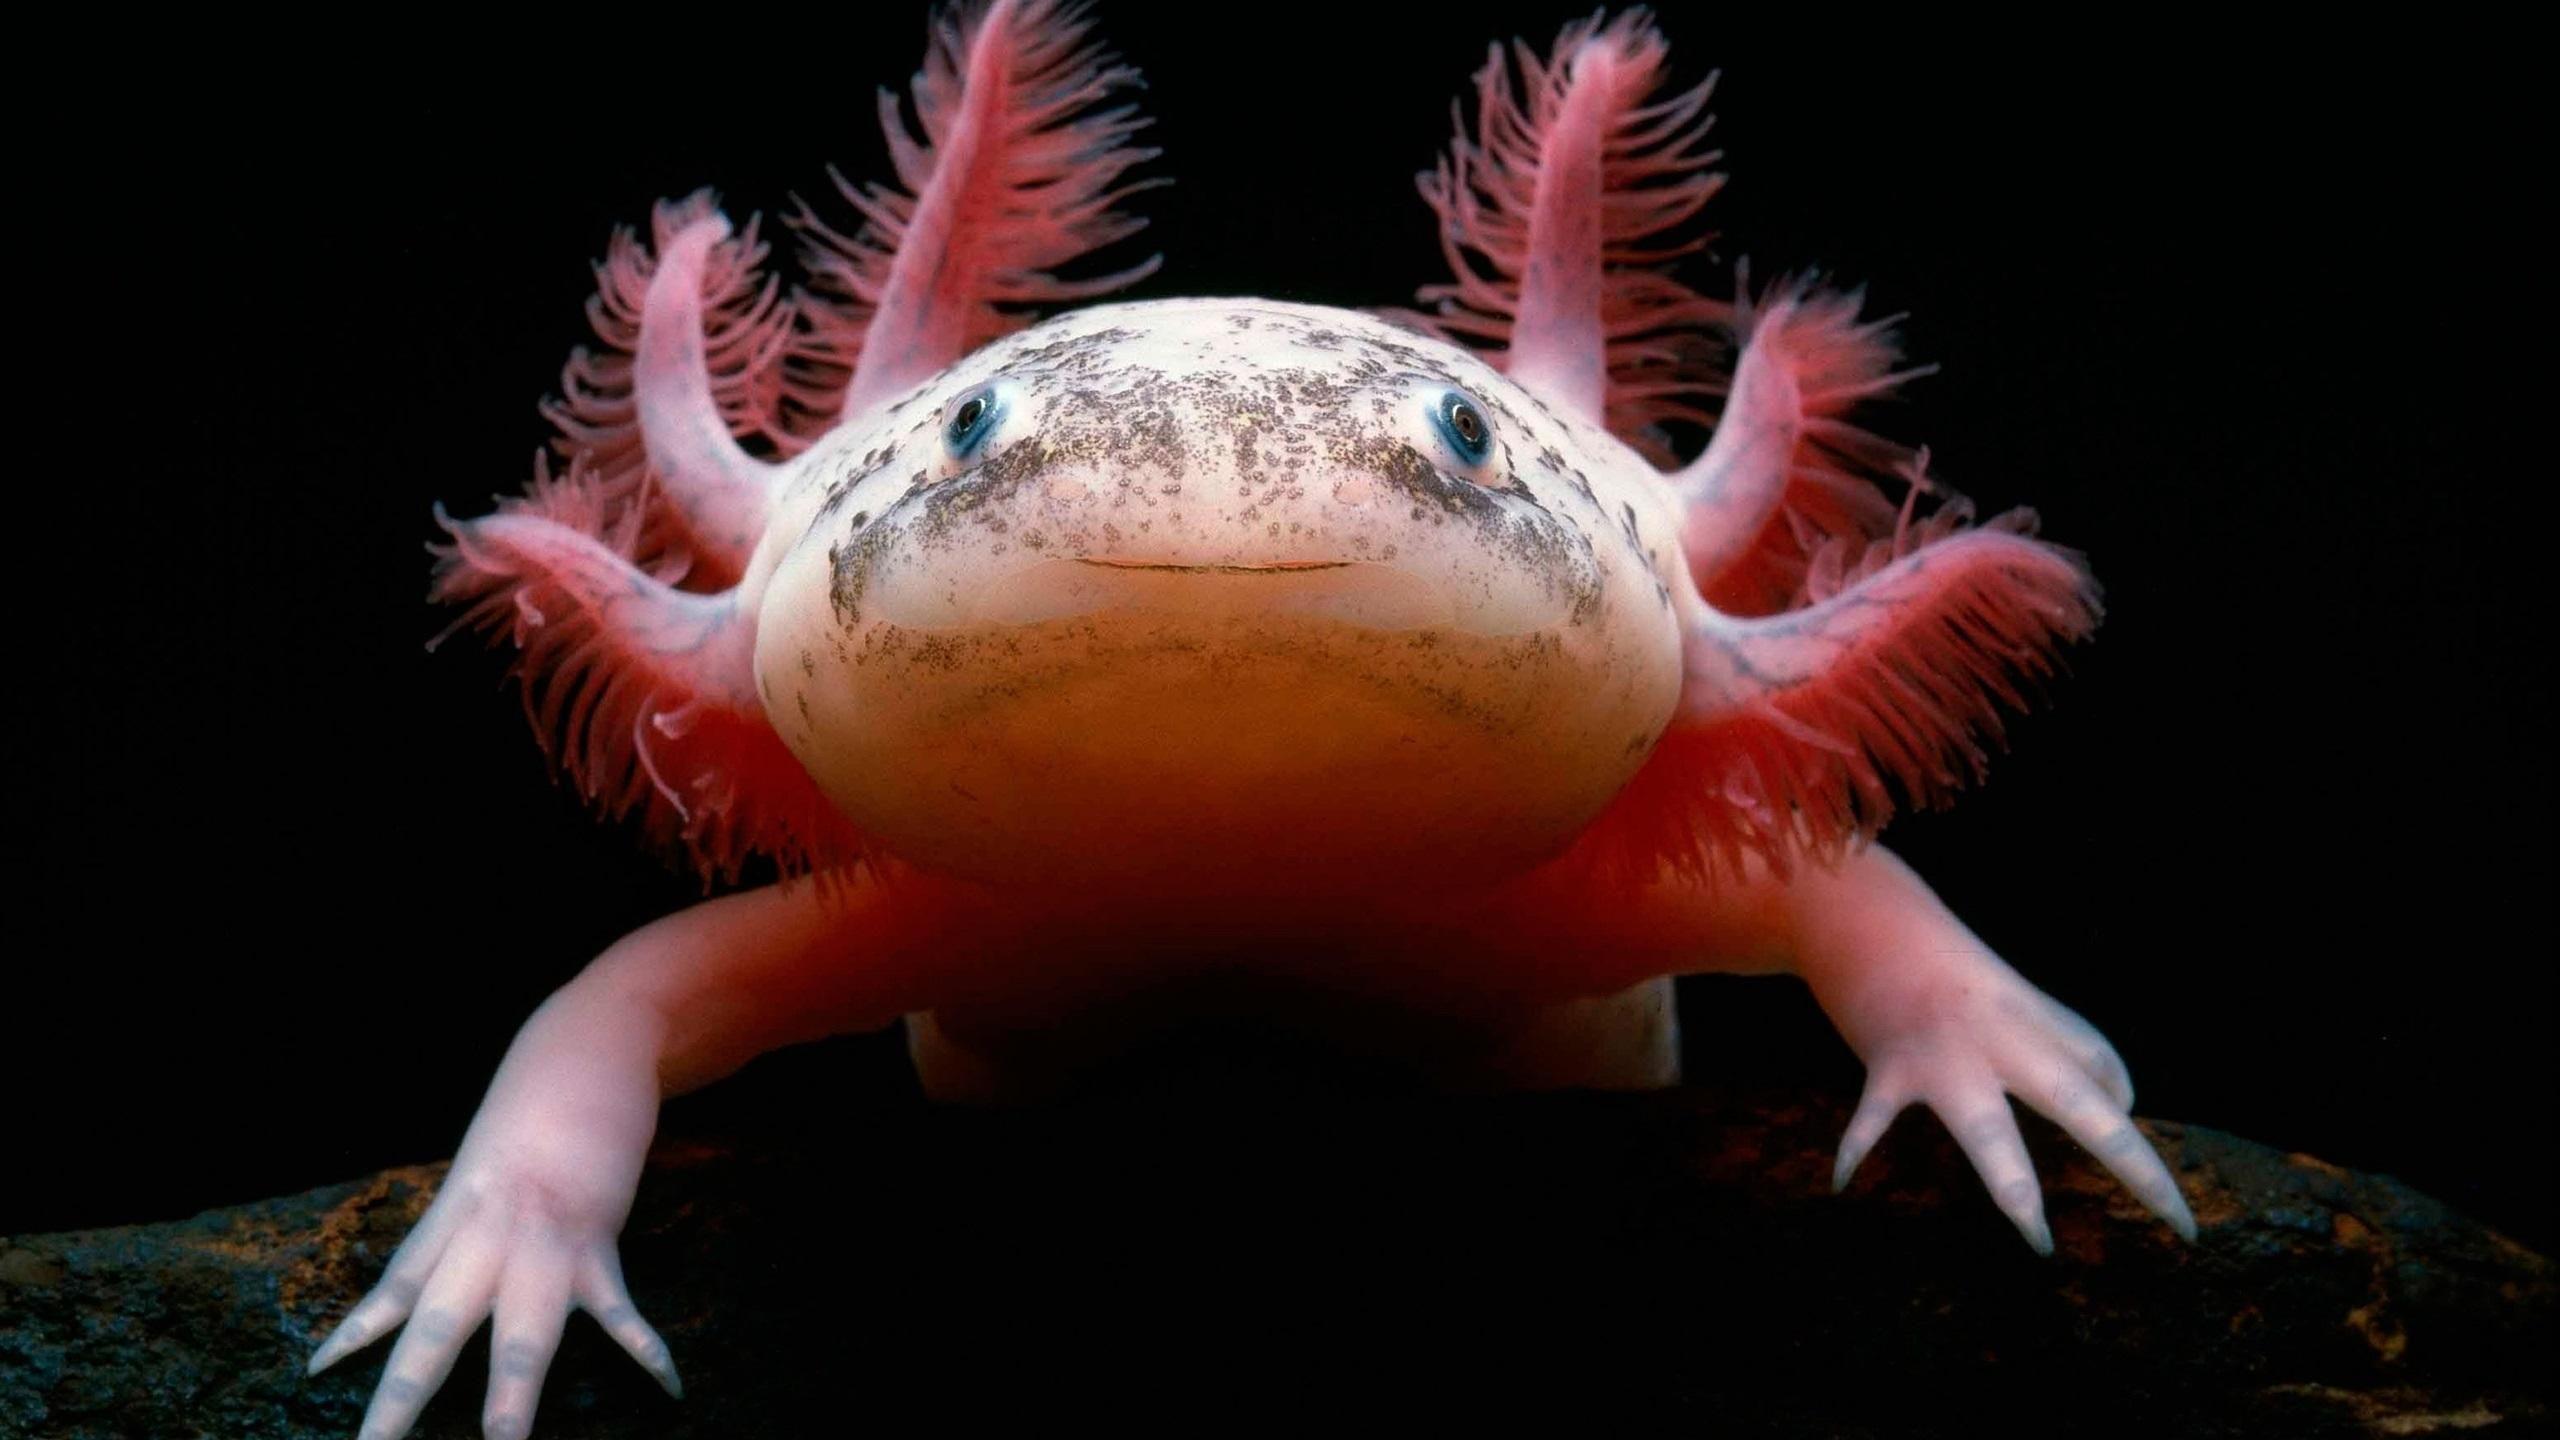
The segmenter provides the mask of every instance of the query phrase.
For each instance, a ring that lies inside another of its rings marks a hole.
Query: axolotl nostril
[[[1663,94],[1667,46],[1641,12],[1568,24],[1548,53],[1497,47],[1477,80],[1475,120],[1420,183],[1453,269],[1410,310],[1361,313],[1252,298],[1094,304],[1030,324],[1036,307],[1100,298],[1154,267],[1070,281],[1058,269],[1136,232],[1134,72],[1097,48],[1078,9],[1005,0],[936,18],[914,96],[921,138],[885,106],[897,182],[843,190],[850,223],[796,210],[808,287],[783,293],[756,223],[734,229],[705,195],[659,206],[649,237],[617,236],[591,313],[602,345],[569,364],[553,462],[487,517],[446,523],[434,594],[517,652],[529,713],[567,778],[718,883],[762,855],[788,878],[723,894],[623,938],[535,1011],[508,1053],[434,1203],[312,1368],[400,1330],[363,1433],[404,1434],[482,1319],[494,1322],[485,1432],[523,1437],[569,1310],[583,1307],[672,1390],[673,1359],[626,1292],[616,1250],[661,1102],[781,1045],[901,1022],[929,1093],[986,1100],[1040,1093],[1071,1078],[1138,1014],[1171,1021],[1207,978],[1229,999],[1265,985],[1311,1026],[1363,1045],[1453,1088],[1661,1087],[1679,1078],[1671,977],[1712,970],[1800,974],[1869,1070],[1836,1164],[1840,1181],[1910,1104],[1938,1111],[2030,1245],[2052,1245],[2010,1095],[2055,1119],[2180,1232],[2194,1224],[2167,1170],[2129,1120],[2130,1082],[2108,1041],[1997,958],[1872,836],[1900,806],[1937,803],[1980,773],[2005,709],[2099,618],[2088,572],[2019,511],[1982,521],[1850,412],[1911,374],[1857,300],[1798,280],[1712,299],[1670,273],[1680,231],[1715,192],[1703,87]],[[1663,428],[1713,426],[1703,453],[1677,464]]]

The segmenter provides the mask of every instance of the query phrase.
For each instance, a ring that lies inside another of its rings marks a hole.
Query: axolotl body
[[[700,197],[661,206],[649,241],[619,237],[555,417],[564,464],[482,519],[447,523],[436,590],[519,649],[529,711],[573,782],[718,878],[767,856],[786,878],[725,894],[626,936],[537,1010],[510,1049],[434,1203],[311,1368],[401,1328],[363,1434],[404,1434],[482,1318],[494,1319],[486,1434],[522,1437],[568,1311],[583,1307],[672,1390],[672,1358],[625,1290],[616,1251],[663,1096],[707,1083],[775,1046],[900,1022],[929,1094],[1003,1100],[1062,1085],[1132,1029],[1200,1009],[1258,1003],[1451,1088],[1662,1087],[1679,1079],[1671,976],[1717,970],[1800,974],[1870,1072],[1836,1161],[1841,1181],[1908,1104],[1937,1110],[2030,1244],[2051,1245],[2010,1094],[2057,1120],[2182,1233],[2194,1227],[2171,1176],[2129,1119],[2130,1082],[2108,1042],[1997,958],[1871,837],[1898,805],[1935,802],[1978,772],[2005,707],[2098,617],[2088,572],[2019,512],[1978,523],[1904,451],[1843,417],[1900,379],[1889,329],[1802,281],[1713,301],[1670,276],[1666,238],[1714,193],[1702,87],[1656,99],[1666,48],[1641,13],[1568,25],[1550,54],[1497,48],[1478,80],[1478,125],[1422,183],[1456,271],[1417,311],[1377,315],[1249,298],[1097,304],[1028,326],[1021,307],[1097,296],[1147,271],[1062,280],[1057,267],[1126,236],[1137,116],[1107,102],[1134,74],[1088,44],[1081,15],[1033,0],[938,18],[914,93],[922,139],[883,104],[900,185],[844,189],[864,223],[850,236],[801,211],[813,289],[787,296],[758,273],[765,247]],[[1713,419],[1704,453],[1670,465],[1662,425]]]

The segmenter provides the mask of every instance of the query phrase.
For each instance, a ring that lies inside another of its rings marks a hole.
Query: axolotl
[[[310,1368],[401,1330],[362,1428],[369,1440],[403,1435],[484,1317],[494,1322],[484,1433],[522,1438],[569,1311],[582,1307],[672,1392],[670,1350],[629,1298],[616,1251],[662,1102],[782,1045],[902,1022],[931,1096],[998,1101],[1050,1091],[1140,1026],[1205,1007],[1268,1004],[1315,1031],[1451,1088],[1665,1087],[1679,1079],[1672,976],[1716,970],[1800,975],[1868,1070],[1834,1172],[1842,1183],[1903,1108],[1934,1109],[2030,1246],[2052,1243],[2010,1095],[2055,1120],[2181,1234],[2195,1227],[2171,1174],[2129,1118],[2130,1080],[2106,1039],[1999,959],[1873,836],[1897,809],[1940,802],[1980,772],[2003,717],[2100,618],[2090,571],[2019,511],[1983,520],[1850,411],[1905,379],[1891,323],[1802,278],[1713,298],[1675,277],[1685,229],[1718,188],[1705,85],[1665,94],[1667,44],[1643,11],[1568,24],[1551,49],[1493,46],[1467,124],[1420,184],[1453,271],[1408,309],[1368,313],[1242,297],[1096,304],[1032,323],[1037,307],[1101,297],[1151,272],[1061,273],[1139,229],[1134,71],[1098,47],[1078,7],[1003,0],[934,17],[908,120],[881,92],[896,184],[838,185],[856,224],[796,208],[809,283],[789,292],[762,271],[768,245],[701,195],[659,206],[648,236],[617,235],[553,418],[556,460],[485,518],[444,522],[434,593],[518,652],[528,713],[568,779],[728,891],[627,935],[537,1008],[509,1049],[433,1203]],[[1712,430],[1686,464],[1667,438],[1684,423]]]

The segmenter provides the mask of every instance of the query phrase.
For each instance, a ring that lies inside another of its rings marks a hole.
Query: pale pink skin
[[[1996,957],[1894,856],[1861,840],[1901,796],[1936,800],[1973,770],[2013,680],[2096,619],[2085,572],[2022,523],[1896,518],[1869,473],[1898,455],[1837,416],[1892,381],[1890,345],[1846,300],[1788,288],[1735,306],[1704,300],[1623,254],[1713,192],[1691,125],[1703,93],[1647,105],[1661,42],[1636,21],[1570,27],[1549,64],[1525,54],[1524,139],[1489,136],[1424,183],[1462,271],[1425,325],[1503,344],[1483,356],[1358,315],[1259,300],[1094,307],[1009,337],[987,302],[1077,298],[1041,272],[1130,228],[1109,212],[1130,123],[1078,115],[1125,76],[1077,50],[1075,29],[1037,2],[939,32],[919,99],[942,124],[937,150],[901,150],[902,193],[870,191],[871,230],[822,254],[848,302],[832,318],[757,308],[753,243],[698,202],[662,211],[656,258],[622,275],[629,368],[562,406],[579,462],[494,517],[457,525],[441,591],[524,647],[530,700],[579,784],[719,870],[757,848],[823,869],[821,879],[724,895],[626,936],[542,1006],[515,1039],[428,1214],[310,1363],[314,1371],[402,1326],[361,1434],[403,1435],[483,1318],[494,1320],[485,1434],[523,1437],[568,1312],[584,1307],[673,1393],[674,1362],[625,1289],[616,1253],[663,1097],[710,1083],[771,1048],[905,1020],[926,1089],[948,1099],[1013,1100],[1064,1085],[1132,1026],[1180,1020],[1167,983],[1219,976],[1233,997],[1329,995],[1292,1016],[1452,1088],[1657,1087],[1679,1079],[1670,976],[1714,971],[1800,975],[1869,1071],[1836,1163],[1839,1184],[1907,1105],[1934,1109],[2031,1246],[2053,1243],[2008,1096],[2054,1118],[2182,1235],[2195,1226],[2170,1174],[2131,1122],[2127,1072],[2103,1037]],[[1730,324],[1748,340],[1710,448],[1667,475],[1610,430],[1683,412],[1621,322],[1645,308],[1669,325]],[[793,324],[834,368],[823,436],[791,429],[768,402]],[[1499,443],[1471,460],[1429,418],[1449,392],[1469,396]],[[969,396],[1003,401],[982,448],[956,454],[944,437]],[[1602,205],[1651,167],[1667,175],[1635,220]],[[1513,114],[1507,83],[1484,82],[1481,105]]]

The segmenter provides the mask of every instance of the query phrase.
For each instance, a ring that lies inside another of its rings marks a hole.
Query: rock
[[[2042,1261],[2015,1238],[1936,1124],[1907,1116],[1844,1197],[1826,1193],[1841,1104],[1688,1090],[1651,1095],[1229,1104],[1114,1101],[1008,1113],[808,1098],[778,1128],[661,1141],[623,1243],[628,1276],[684,1371],[689,1398],[672,1402],[584,1319],[575,1321],[547,1386],[537,1436],[737,1437],[904,1428],[1222,1432],[1260,1427],[1604,1430],[1637,1426],[1776,1436],[2138,1433],[2181,1437],[2550,1433],[2555,1280],[2551,1263],[2402,1186],[2191,1125],[2145,1122],[2184,1184],[2204,1234],[2185,1246],[2048,1127],[2033,1129],[2059,1248]],[[0,1434],[39,1436],[353,1436],[386,1345],[308,1381],[300,1365],[322,1333],[373,1281],[442,1170],[423,1166],[177,1222],[0,1241]],[[416,1433],[476,1437],[486,1338],[475,1341]]]

